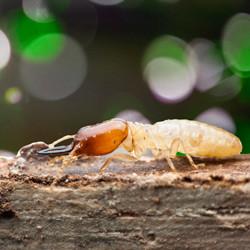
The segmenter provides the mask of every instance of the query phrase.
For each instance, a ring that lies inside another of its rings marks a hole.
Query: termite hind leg
[[[194,169],[198,169],[198,167],[205,166],[205,164],[204,163],[196,164],[193,160],[190,154],[187,153],[183,142],[180,138],[176,138],[171,144],[171,152],[176,152],[180,150],[180,151],[184,153],[189,163]],[[176,145],[176,149],[175,147]]]
[[[107,159],[106,160],[103,164],[99,170],[99,173],[103,173],[109,166],[114,159],[129,161],[133,161],[138,160],[133,156],[125,154],[115,154],[111,156]]]
[[[191,156],[190,155],[185,153],[186,157],[188,160],[190,164],[194,169],[198,169],[198,167],[194,162]]]
[[[205,165],[205,163],[200,163],[198,164],[194,163],[193,159],[192,158],[189,154],[186,154],[186,158],[187,158],[190,164],[194,169],[198,169],[198,167],[204,167]]]

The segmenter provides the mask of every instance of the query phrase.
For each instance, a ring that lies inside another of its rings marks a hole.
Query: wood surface
[[[58,157],[54,158],[40,157],[35,154],[32,146],[22,151],[17,158],[9,159],[0,159],[0,243],[1,249],[250,249],[250,155],[242,155],[225,159],[194,159],[196,163],[205,163],[206,165],[195,170],[191,167],[185,157],[179,157],[174,160],[177,172],[171,171],[164,160],[126,161],[114,160],[109,168],[101,175],[98,170],[104,161],[103,157],[81,158]]]

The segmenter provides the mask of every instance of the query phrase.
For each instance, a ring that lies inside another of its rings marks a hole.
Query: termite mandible
[[[74,135],[65,136],[49,145],[49,147],[38,152],[41,155],[59,155],[68,154],[72,156],[78,156],[82,155],[91,156],[98,156],[108,154],[112,152],[119,147],[122,146],[129,154],[112,155],[103,165],[100,170],[102,172],[106,169],[112,159],[118,158],[122,159],[137,160],[149,149],[152,153],[155,159],[165,158],[172,170],[176,170],[171,159],[175,157],[177,152],[183,152],[193,167],[197,168],[197,165],[193,162],[192,157],[209,157],[222,158],[240,154],[242,150],[242,145],[240,139],[234,135],[220,128],[197,121],[185,120],[166,120],[152,124],[143,124],[135,122],[126,121],[121,119],[112,119],[95,125],[83,127]],[[54,146],[57,144],[70,138],[74,141],[68,146]]]

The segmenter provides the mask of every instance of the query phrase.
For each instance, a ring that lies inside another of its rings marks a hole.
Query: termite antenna
[[[49,148],[54,148],[55,146],[56,145],[66,140],[73,139],[74,139],[75,135],[67,135],[57,140],[50,144],[49,143]]]

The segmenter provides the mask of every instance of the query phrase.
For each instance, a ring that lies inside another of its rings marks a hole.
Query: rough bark
[[[31,158],[26,161],[21,157],[10,160],[0,160],[0,245],[7,249],[249,249],[250,243],[250,156],[242,155],[234,158],[220,160],[212,159],[196,159],[196,162],[203,162],[207,165],[196,170],[192,169],[184,157],[180,157],[174,161],[178,171],[174,172],[169,170],[165,161],[144,161],[132,162],[114,161],[104,174],[99,174],[98,170],[103,161],[103,158],[84,158],[71,160],[67,157],[58,157],[54,159],[35,159]]]

